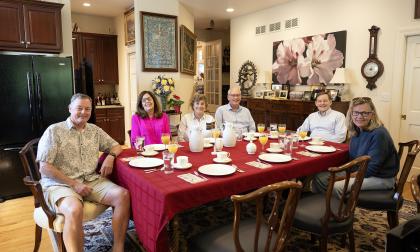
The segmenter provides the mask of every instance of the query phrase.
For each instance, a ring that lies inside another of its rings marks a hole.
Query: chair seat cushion
[[[360,191],[357,206],[359,207],[368,209],[373,210],[396,210],[398,201],[393,198],[394,194],[394,190],[370,190],[368,191]],[[399,201],[402,201],[402,197],[400,197]]]
[[[85,221],[90,220],[95,218],[105,211],[109,206],[87,201],[84,201],[83,208],[83,221]],[[43,211],[42,207],[39,207],[34,209],[34,219],[37,225],[43,228],[48,229],[49,229],[49,225],[48,218],[44,211]],[[63,230],[64,221],[64,217],[62,214],[58,214],[56,218],[53,223],[54,229],[54,231],[58,232],[62,232]]]
[[[299,200],[294,219],[293,227],[315,234],[321,234],[322,227],[321,220],[325,213],[326,202],[324,194],[315,194],[302,198]],[[352,228],[354,215],[349,218],[343,222],[330,221],[328,227],[328,233],[331,234],[342,233],[346,233]],[[331,199],[331,207],[333,212],[336,213],[339,205],[339,200],[333,197]]]
[[[234,224],[230,223],[204,233],[203,233],[192,238],[189,242],[189,250],[197,252],[208,251],[227,252],[231,252],[236,251],[234,242],[233,237],[233,225]],[[240,243],[244,251],[253,251],[256,223],[255,219],[240,220],[239,233]],[[263,223],[261,226],[258,245],[259,245],[258,251],[264,251],[264,247],[268,232],[267,226]],[[273,247],[273,245],[277,236],[274,232],[271,243]]]

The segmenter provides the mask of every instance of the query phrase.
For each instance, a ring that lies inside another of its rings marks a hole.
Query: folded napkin
[[[127,162],[128,162],[134,159],[138,158],[138,156],[133,156],[135,157],[129,157],[121,158],[122,161]]]
[[[251,162],[247,162],[246,164],[260,169],[265,169],[273,166],[270,164],[263,163],[256,161],[249,161]]]
[[[301,151],[296,153],[304,156],[313,157],[317,157],[322,155],[320,154],[307,151]]]
[[[197,183],[202,182],[207,180],[200,177],[190,173],[186,173],[187,174],[185,174],[180,175],[176,176],[192,184],[193,184]]]

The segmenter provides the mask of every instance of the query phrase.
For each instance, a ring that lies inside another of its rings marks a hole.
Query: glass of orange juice
[[[261,153],[264,153],[264,147],[268,140],[268,135],[263,133],[259,136],[259,141],[262,146],[262,150]]]
[[[165,145],[165,149],[167,146],[170,142],[170,134],[168,133],[162,133],[161,135],[161,139],[162,143]]]
[[[284,135],[286,131],[286,124],[282,123],[278,124],[278,130],[280,135]]]
[[[170,142],[167,147],[168,151],[174,155],[175,158],[175,153],[177,152],[178,148],[178,144],[176,140],[174,140]]]
[[[258,123],[257,125],[257,129],[259,133],[263,133],[265,129],[265,124],[263,123]]]
[[[301,139],[302,143],[300,146],[303,147],[305,146],[303,143],[304,140],[307,135],[307,131],[301,130],[298,132],[299,138],[300,141]]]

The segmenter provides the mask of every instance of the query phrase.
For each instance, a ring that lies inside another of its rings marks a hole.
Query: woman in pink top
[[[131,146],[133,146],[137,136],[145,136],[145,145],[152,144],[157,144],[161,143],[161,133],[170,133],[169,120],[167,114],[163,113],[157,100],[153,93],[149,91],[142,91],[139,95],[137,101],[137,111],[132,117],[131,141]]]

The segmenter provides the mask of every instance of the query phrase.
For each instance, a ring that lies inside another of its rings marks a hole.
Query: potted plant
[[[174,109],[176,113],[180,113],[180,108],[183,103],[184,103],[178,95],[174,94],[173,94],[171,98],[169,99],[168,103],[167,103],[169,107]]]

